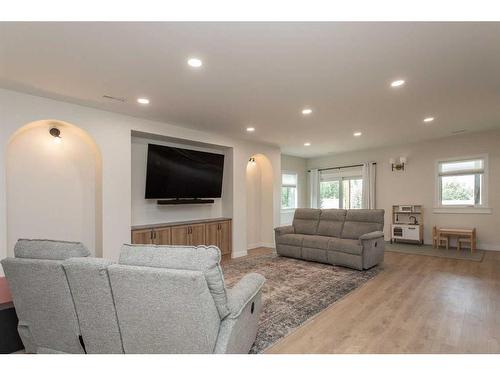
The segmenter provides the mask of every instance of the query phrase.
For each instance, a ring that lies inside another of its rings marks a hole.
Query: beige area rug
[[[378,266],[364,272],[341,267],[283,257],[279,257],[274,254],[269,254],[232,261],[222,265],[227,286],[231,287],[244,275],[251,272],[258,272],[267,278],[263,288],[263,306],[260,318],[256,341],[249,353],[261,353],[268,347],[338,300],[365,283],[376,275],[382,269]]]
[[[394,244],[386,243],[386,251],[407,254],[429,256],[453,259],[462,260],[467,260],[479,262],[483,261],[484,254],[484,250],[477,250],[473,253],[471,253],[470,249],[463,249],[459,251],[455,248],[446,249],[444,248],[434,248],[429,245],[406,244],[400,243],[392,243]]]

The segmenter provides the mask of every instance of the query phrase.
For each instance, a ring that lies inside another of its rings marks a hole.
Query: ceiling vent
[[[452,131],[452,134],[459,134],[463,133],[467,131],[466,129],[460,129],[462,130],[458,130]]]
[[[107,95],[103,95],[103,98],[110,100],[117,101],[122,103],[126,102],[126,99],[122,97],[118,97]]]

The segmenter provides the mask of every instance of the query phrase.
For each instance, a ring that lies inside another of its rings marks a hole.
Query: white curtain
[[[365,162],[362,169],[363,183],[363,208],[370,209],[375,209],[376,206],[375,201],[376,169],[376,164],[373,162]]]
[[[318,169],[311,169],[309,175],[310,207],[313,208],[318,208],[319,206],[319,184],[320,174]]]

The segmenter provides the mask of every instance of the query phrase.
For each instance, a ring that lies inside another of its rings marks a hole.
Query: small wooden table
[[[469,238],[471,245],[471,252],[473,253],[476,249],[476,228],[466,228],[468,229],[460,228],[437,228],[438,239],[440,235],[450,237],[457,237],[457,242],[459,238]],[[458,241],[457,244],[458,246]]]

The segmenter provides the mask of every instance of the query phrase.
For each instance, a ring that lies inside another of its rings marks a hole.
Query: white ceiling
[[[476,131],[500,126],[500,23],[1,23],[0,28],[0,86],[135,116],[279,145],[284,153],[307,157],[447,136],[458,130]],[[199,71],[185,65],[189,56],[199,56],[205,64]],[[398,89],[389,88],[390,81],[403,77],[408,84]],[[142,95],[151,99],[150,106],[140,106],[134,100]],[[124,104],[101,98],[105,94],[128,99]],[[300,112],[306,105],[314,109],[313,114],[305,118]],[[423,118],[431,115],[437,118],[431,125],[423,125]],[[248,135],[244,128],[255,125],[256,132]],[[354,131],[364,132],[360,138],[351,136]],[[302,145],[307,141],[313,143],[309,148]]]

